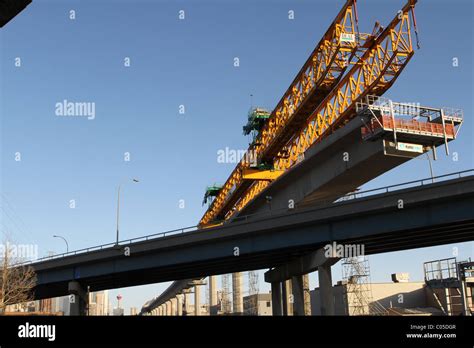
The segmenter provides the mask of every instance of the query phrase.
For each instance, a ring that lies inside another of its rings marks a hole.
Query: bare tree
[[[21,262],[25,260],[18,254],[18,251],[7,242],[3,244],[0,256],[0,314],[5,312],[6,306],[14,304],[22,303],[33,300],[32,291],[36,283],[36,276],[32,266],[21,265]]]

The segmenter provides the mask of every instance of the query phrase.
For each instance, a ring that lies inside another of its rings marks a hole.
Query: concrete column
[[[177,299],[176,297],[171,299],[170,298],[171,306],[171,315],[176,316],[177,314]]]
[[[320,307],[321,315],[335,315],[335,310],[333,290],[332,283],[331,266],[328,262],[318,268],[319,287],[320,303]]]
[[[282,299],[283,311],[283,315],[288,316],[292,316],[293,314],[293,298],[292,291],[291,280],[287,280],[282,283]]]
[[[279,282],[272,282],[271,285],[272,308],[272,312],[273,316],[281,316],[282,314],[282,304],[281,287],[281,283]]]
[[[218,311],[217,296],[217,277],[215,276],[209,276],[209,309],[210,315],[217,315]]]
[[[328,270],[323,276],[323,285],[325,280],[331,285],[331,280],[324,279],[325,275],[330,277],[330,266],[334,264],[340,259],[335,251],[331,255],[327,255],[326,250],[322,248],[305,255],[286,264],[281,265],[270,270],[265,273],[265,281],[271,283],[279,281],[283,282],[291,277],[293,301],[293,313],[297,315],[311,314],[309,290],[309,278],[300,276],[315,271],[320,268]],[[332,285],[326,290],[332,291]],[[330,305],[334,306],[333,302],[330,302]],[[286,291],[288,295],[288,289]]]
[[[161,316],[162,314],[162,309],[161,304],[157,309],[158,313],[157,311],[158,316]]]
[[[311,300],[310,295],[309,278],[309,274],[305,274],[304,276],[303,274],[303,282],[304,302],[304,312],[306,316],[310,316],[311,314]]]
[[[197,316],[201,315],[200,298],[200,285],[195,285],[194,288],[195,292],[194,293],[194,312],[195,316]]]
[[[69,298],[70,308],[70,315],[73,316],[86,315],[87,313],[88,297],[86,291],[79,282],[75,281],[71,281],[68,285]]]
[[[168,301],[164,304],[166,304],[166,314],[167,316],[171,316],[172,310],[171,306],[171,302],[169,301]]]
[[[234,315],[243,315],[243,308],[242,287],[242,272],[232,273],[233,295],[233,311]]]
[[[183,295],[181,294],[179,294],[176,296],[177,300],[177,314],[178,316],[182,316],[183,314]]]
[[[292,279],[292,288],[294,301],[293,306],[293,313],[295,316],[298,315],[302,316],[305,315],[304,306],[304,295],[303,280],[303,276],[293,276]]]
[[[184,309],[185,315],[190,315],[190,306],[189,306],[191,302],[191,296],[188,289],[185,293],[184,296]]]

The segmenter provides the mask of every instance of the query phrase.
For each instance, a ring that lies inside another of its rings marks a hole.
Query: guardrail
[[[338,202],[353,199],[357,199],[376,194],[393,192],[395,187],[398,190],[414,187],[423,186],[428,184],[432,184],[440,181],[444,181],[474,175],[474,169],[467,170],[438,176],[402,183],[391,185],[379,188],[362,191],[349,193],[342,197],[335,202]]]
[[[130,244],[136,242],[165,237],[172,235],[180,234],[198,230],[198,226],[191,226],[178,229],[171,230],[141,237],[138,237],[126,240],[120,241],[118,243],[109,243],[68,252],[44,257],[33,260],[28,261],[17,264],[18,266],[22,265],[34,263],[49,260],[60,258],[68,256],[73,256],[78,254],[107,249]]]
[[[338,203],[350,200],[358,199],[378,194],[387,193],[403,189],[422,186],[442,181],[474,175],[474,169],[467,170],[413,181],[357,192],[351,192],[333,202]],[[76,255],[89,252],[96,251],[117,247],[122,247],[133,243],[166,237],[196,231],[200,229],[198,225],[166,231],[121,241],[117,243],[109,243],[68,252],[49,256],[17,264],[20,265],[25,265],[33,263]],[[289,212],[287,208],[267,212],[251,214],[237,217],[231,221],[247,221],[258,216],[272,216],[280,212]]]

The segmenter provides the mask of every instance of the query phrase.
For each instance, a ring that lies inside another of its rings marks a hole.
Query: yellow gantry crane
[[[241,210],[282,174],[303,159],[305,151],[343,125],[356,115],[356,102],[369,94],[379,96],[389,89],[414,54],[411,31],[412,25],[417,33],[414,9],[417,0],[409,0],[385,29],[368,34],[359,34],[356,0],[348,0],[295,78],[283,97],[259,130],[258,135],[223,186],[214,191],[215,198],[200,221],[200,227],[206,227],[230,218]]]

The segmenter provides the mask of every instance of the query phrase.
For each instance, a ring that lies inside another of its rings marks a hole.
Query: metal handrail
[[[44,257],[17,264],[18,265],[23,265],[75,255],[93,251],[99,251],[107,248],[111,248],[119,246],[125,246],[132,243],[142,241],[147,241],[151,239],[156,239],[178,234],[181,234],[200,230],[199,225],[191,226],[167,231],[134,238],[121,241],[118,243],[109,243],[81,249],[73,251]],[[421,179],[398,184],[391,185],[379,188],[356,192],[349,193],[334,201],[334,203],[341,203],[350,200],[359,199],[365,197],[374,195],[378,193],[386,193],[393,192],[393,188],[403,187],[401,186],[413,185],[406,188],[421,186],[427,185],[425,183],[433,184],[438,179],[451,177],[455,177],[459,178],[469,176],[465,173],[470,173],[474,176],[474,169],[470,169],[463,171],[441,175],[439,176]],[[272,211],[250,214],[234,218],[233,221],[246,221],[257,216],[272,216],[276,213],[290,211],[294,209],[283,208]]]
[[[400,187],[410,185],[409,187],[414,187],[421,186],[425,185],[425,182],[429,182],[428,184],[435,183],[436,179],[451,177],[455,177],[459,178],[464,177],[469,175],[462,175],[470,172],[474,174],[474,169],[470,169],[468,170],[462,171],[454,173],[446,174],[418,180],[411,181],[403,183],[391,185],[379,188],[372,189],[359,192],[355,192],[349,193],[339,199],[338,201],[345,197],[348,199],[362,198],[363,195],[374,192],[379,191],[385,191],[380,193],[384,193],[393,192],[390,190],[396,187]],[[420,184],[418,185],[411,185],[413,184]],[[352,196],[354,198],[348,198]]]

